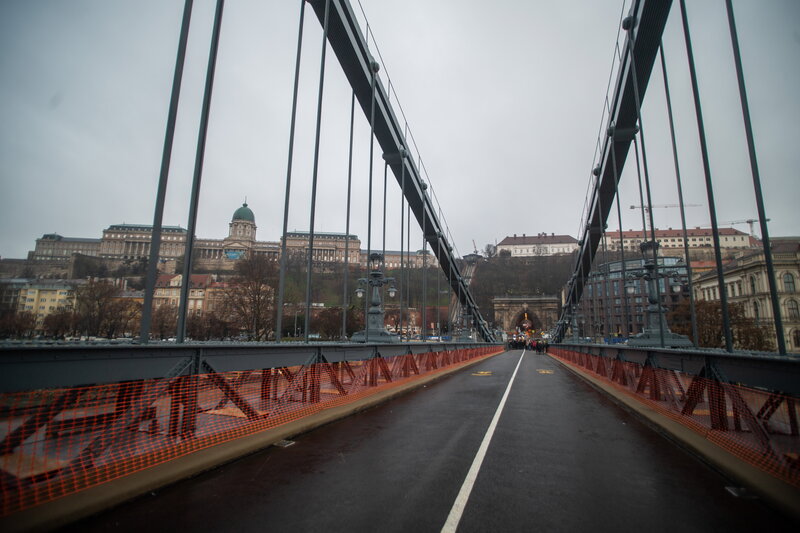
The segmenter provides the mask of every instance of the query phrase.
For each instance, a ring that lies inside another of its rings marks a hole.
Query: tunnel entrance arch
[[[492,301],[496,326],[504,331],[512,331],[523,325],[526,320],[531,323],[530,327],[537,331],[548,330],[555,325],[560,314],[560,300],[558,296],[546,295],[495,297]]]

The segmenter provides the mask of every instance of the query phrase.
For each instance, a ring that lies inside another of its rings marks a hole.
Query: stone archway
[[[551,329],[558,320],[560,312],[560,300],[558,296],[542,295],[524,296],[496,297],[492,299],[496,326],[505,331],[512,331],[523,324],[526,312],[532,328],[538,331]]]
[[[523,311],[519,312],[516,317],[511,323],[511,329],[519,328],[523,330],[533,329],[538,331],[542,329],[542,321],[537,314],[526,307]]]

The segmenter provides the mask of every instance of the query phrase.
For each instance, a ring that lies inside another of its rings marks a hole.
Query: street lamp
[[[568,325],[571,330],[571,337],[570,342],[575,343],[586,343],[585,338],[581,337],[579,332],[578,321],[579,317],[574,304],[571,304],[568,309],[567,320],[568,324],[564,325],[565,330]],[[583,325],[583,318],[581,315],[581,322]]]
[[[369,289],[370,295],[370,306],[367,312],[366,330],[354,333],[352,337],[352,342],[368,342],[395,343],[399,342],[399,336],[391,334],[385,327],[385,313],[382,300],[381,289],[384,285],[388,285],[387,292],[392,299],[397,291],[394,278],[385,277],[382,269],[383,263],[383,255],[379,253],[371,253],[368,260],[369,272],[369,278],[360,278],[358,282],[359,286],[356,290],[357,298],[364,298]]]
[[[642,279],[646,281],[648,303],[647,312],[647,324],[643,331],[629,339],[628,344],[632,346],[649,347],[692,347],[693,343],[687,336],[672,333],[667,324],[665,314],[666,308],[662,306],[658,295],[657,284],[660,279],[678,280],[678,270],[663,270],[656,273],[656,264],[652,256],[656,256],[660,244],[656,241],[645,241],[640,244],[640,248],[643,258],[643,266],[628,273],[627,277]],[[636,287],[626,285],[626,292],[631,293]],[[680,285],[676,285],[677,289],[681,290]]]

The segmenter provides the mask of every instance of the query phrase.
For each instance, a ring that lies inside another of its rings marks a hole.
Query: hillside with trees
[[[540,295],[559,295],[562,288],[569,278],[575,261],[575,254],[564,255],[523,257],[517,258],[502,254],[479,260],[470,287],[473,295],[482,314],[487,321],[494,322],[492,298],[505,296]]]

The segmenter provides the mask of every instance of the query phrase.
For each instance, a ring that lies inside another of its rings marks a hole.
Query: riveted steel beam
[[[638,125],[638,113],[634,83],[636,79],[640,100],[644,97],[656,59],[660,43],[672,4],[672,0],[635,0],[630,12],[632,47],[624,47],[611,101],[607,133],[604,137],[599,165],[595,172],[598,182],[591,195],[587,223],[579,240],[579,250],[572,280],[568,287],[566,303],[577,303],[581,298],[587,275],[591,270],[600,241],[597,237],[605,227],[614,199],[619,179]],[[569,321],[570,305],[566,305],[562,314],[558,336],[563,336]]]
[[[461,304],[475,319],[478,330],[485,341],[492,342],[494,338],[484,321],[467,285],[461,275],[451,246],[447,241],[443,225],[439,219],[418,167],[413,158],[398,156],[408,151],[404,137],[404,126],[396,116],[391,104],[388,92],[378,77],[375,81],[375,112],[374,135],[386,157],[386,161],[399,184],[404,180],[404,195],[420,227],[425,229],[425,238],[436,256],[440,267],[454,292],[461,299]],[[328,23],[328,40],[351,86],[358,102],[368,120],[372,109],[372,71],[371,64],[374,60],[368,49],[367,42],[358,24],[355,14],[348,0],[331,0]],[[322,24],[325,18],[325,0],[309,0],[309,4]]]

